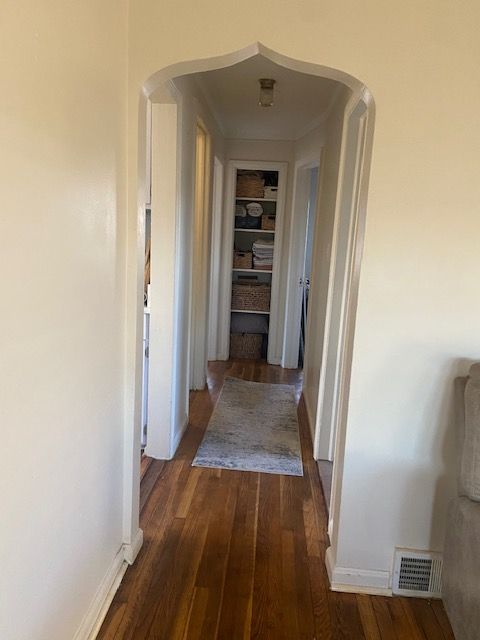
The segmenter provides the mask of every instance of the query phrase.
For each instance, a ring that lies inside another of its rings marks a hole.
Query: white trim
[[[221,276],[221,251],[222,243],[223,197],[224,163],[216,154],[213,159],[212,215],[211,242],[210,273],[210,286],[208,316],[208,360],[216,360],[218,356],[218,333],[219,311]]]
[[[267,361],[271,364],[279,365],[281,361],[283,335],[278,326],[279,316],[279,309],[278,296],[280,284],[280,268],[282,257],[282,244],[286,195],[286,188],[288,163],[284,162],[248,160],[229,160],[227,167],[224,206],[225,212],[223,230],[222,278],[220,303],[218,308],[219,316],[218,326],[219,330],[218,349],[218,355],[220,360],[227,360],[229,355],[230,311],[232,276],[232,261],[234,242],[234,224],[235,178],[237,169],[254,169],[268,171],[277,171],[279,175],[279,185],[276,209],[276,221],[274,239],[274,261],[271,282],[270,322]]]
[[[364,142],[359,179],[360,184],[355,205],[355,225],[352,231],[351,248],[352,253],[348,281],[348,293],[344,310],[344,326],[342,350],[342,358],[337,398],[334,451],[334,462],[332,472],[332,484],[330,510],[330,517],[332,521],[330,538],[332,546],[336,548],[338,537],[344,464],[351,368],[351,363],[355,330],[355,320],[358,297],[361,261],[362,257],[364,240],[371,152],[372,151],[375,110],[373,102],[369,100],[366,110],[360,117],[365,119],[363,124]],[[363,99],[357,98],[357,103],[352,105],[349,115],[352,115]]]
[[[201,390],[205,388],[207,376],[208,346],[208,307],[210,295],[210,271],[211,263],[210,259],[211,241],[211,208],[210,204],[212,171],[211,136],[209,131],[202,119],[197,114],[195,126],[194,177],[193,200],[193,226],[191,254],[190,293],[190,326],[189,330],[190,340],[189,350],[190,366],[190,390]]]
[[[152,104],[152,190],[151,223],[151,282],[152,298],[150,306],[149,361],[149,388],[155,392],[148,392],[148,425],[146,454],[157,459],[169,459],[172,439],[175,428],[175,386],[178,356],[174,349],[178,339],[178,252],[176,248],[178,240],[178,197],[177,174],[178,107],[176,103],[170,104]]]
[[[323,419],[325,410],[333,415],[333,408],[326,401],[326,379],[330,371],[328,359],[329,349],[336,348],[334,380],[337,387],[340,372],[338,367],[344,347],[342,339],[342,330],[344,323],[344,304],[349,277],[349,265],[352,259],[352,247],[350,239],[356,213],[351,206],[348,235],[349,239],[345,265],[338,265],[338,246],[341,239],[339,229],[341,220],[345,175],[345,166],[349,158],[347,146],[349,141],[350,119],[354,110],[359,103],[357,98],[350,99],[344,113],[337,192],[329,269],[324,335],[319,383],[319,388],[315,428],[314,459],[320,459],[333,460],[333,451],[331,445],[334,426],[331,421],[326,425]],[[331,332],[333,309],[334,302],[339,296],[342,302],[341,326],[333,344]],[[344,268],[341,290],[337,290],[335,279],[339,266]],[[338,391],[336,387],[336,393],[331,395],[330,400],[335,403]],[[358,164],[354,169],[355,175],[358,170]],[[323,444],[326,438],[328,441],[328,445]]]
[[[308,218],[308,204],[311,190],[310,175],[310,170],[319,167],[319,178],[317,188],[317,198],[316,209],[318,214],[320,181],[320,169],[322,154],[322,148],[318,148],[318,153],[311,154],[295,163],[294,184],[290,220],[288,260],[287,287],[285,305],[285,317],[282,356],[281,364],[284,368],[298,368],[298,362],[301,322],[303,290],[299,285],[300,278],[302,277],[305,260],[306,239]],[[320,216],[316,215],[315,224]]]
[[[333,591],[388,596],[392,596],[392,591],[390,587],[391,581],[390,573],[386,571],[381,571],[342,567],[336,566],[332,547],[329,547],[326,553],[325,562],[332,592]]]
[[[116,555],[106,573],[99,586],[91,603],[74,636],[73,640],[95,640],[98,633],[120,584],[127,568],[128,564],[124,556],[124,550],[123,545]]]
[[[129,565],[133,564],[143,544],[143,529],[138,529],[136,534],[131,543],[125,543],[123,546],[124,558]]]

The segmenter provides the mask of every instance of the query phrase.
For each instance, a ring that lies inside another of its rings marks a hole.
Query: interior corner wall
[[[280,282],[286,282],[288,275],[288,254],[290,219],[292,207],[293,173],[295,142],[288,140],[260,140],[226,139],[225,156],[226,162],[233,160],[241,160],[283,162],[288,162],[284,218],[284,230],[282,242],[282,256],[285,256],[280,266]],[[280,286],[278,292],[278,340],[275,346],[274,363],[280,363],[282,358],[282,343],[284,331],[285,317],[286,287]],[[222,268],[230,268],[232,256],[225,256]],[[229,203],[225,203],[224,210],[224,215],[229,215]]]
[[[295,163],[301,164],[320,160],[321,151],[325,145],[326,135],[326,123],[323,122],[300,138],[295,141],[295,147],[294,151],[295,159]]]
[[[123,561],[122,509],[123,505],[126,212],[126,159],[127,3],[119,0],[41,3],[31,0],[2,2],[0,75],[5,89],[0,106],[0,126],[2,142],[0,239],[2,307],[0,318],[2,349],[0,418],[2,438],[2,462],[0,466],[1,512],[0,638],[7,640],[68,640],[81,630],[86,638],[88,615],[102,602],[109,577],[115,576]]]
[[[323,153],[319,176],[316,222],[314,230],[313,261],[309,297],[309,310],[307,320],[306,343],[304,361],[304,385],[303,392],[312,438],[316,427],[321,369],[324,355],[324,345],[326,322],[327,301],[331,282],[331,256],[340,166],[340,158],[345,109],[351,92],[344,87],[339,93],[335,104],[325,124]]]

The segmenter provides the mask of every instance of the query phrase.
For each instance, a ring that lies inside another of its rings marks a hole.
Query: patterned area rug
[[[287,385],[259,383],[228,377],[225,381],[223,388],[192,466],[220,468],[299,476],[303,476],[303,471],[294,386]]]

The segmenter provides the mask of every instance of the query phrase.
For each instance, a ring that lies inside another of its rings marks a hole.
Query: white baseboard
[[[334,591],[375,595],[392,596],[392,591],[390,585],[390,573],[386,571],[366,570],[336,566],[333,551],[331,547],[327,549],[325,561],[331,588]]]
[[[99,586],[95,595],[75,635],[73,640],[95,640],[101,626],[126,570],[128,565],[124,555],[124,548],[122,547],[117,554]]]
[[[124,544],[123,547],[124,559],[129,565],[133,564],[143,544],[143,531],[139,528],[134,539],[130,544]]]

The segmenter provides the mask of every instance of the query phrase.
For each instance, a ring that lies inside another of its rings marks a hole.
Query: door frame
[[[190,298],[190,335],[189,353],[190,373],[189,371],[190,389],[199,391],[205,387],[207,375],[208,351],[208,336],[210,272],[211,226],[211,208],[210,204],[211,188],[211,137],[207,127],[201,119],[197,117],[196,125],[194,204],[194,230],[192,236],[192,252]]]
[[[333,460],[331,497],[328,530],[332,544],[327,554],[327,564],[333,562],[338,539],[340,506],[344,464],[352,357],[361,264],[364,241],[369,178],[375,114],[374,102],[369,93],[362,91],[352,96],[345,111],[340,162],[339,187],[336,206],[327,305],[327,314],[320,380],[314,443],[314,459],[320,459],[320,439],[326,430],[329,455]],[[339,251],[339,234],[342,229],[342,215],[348,216],[348,228],[347,247],[343,261],[338,263],[342,257]],[[356,143],[352,183],[347,168],[349,146],[352,134]],[[333,301],[337,296],[341,301],[340,322],[334,331],[332,325]],[[328,394],[327,375],[331,376],[333,383]],[[342,278],[335,280],[335,270],[342,270]],[[329,366],[329,352],[333,355],[334,367]],[[349,197],[346,187],[352,185],[352,192]]]
[[[224,172],[224,164],[218,156],[214,156],[213,163],[212,210],[211,248],[210,271],[210,283],[208,325],[208,360],[215,360],[218,358],[219,348],[218,333],[221,277],[223,217],[223,194]]]
[[[289,246],[288,250],[289,260],[285,309],[285,319],[281,366],[285,368],[297,369],[298,365],[299,347],[301,326],[302,288],[298,285],[302,276],[305,258],[305,247],[308,219],[308,208],[310,193],[310,170],[318,167],[320,177],[323,155],[321,147],[318,152],[300,160],[295,163],[294,172],[293,201],[290,219]],[[320,178],[317,188],[317,201],[316,208],[318,212],[320,186]],[[319,218],[317,214],[315,226]]]
[[[123,467],[123,538],[125,554],[129,562],[133,562],[142,544],[142,532],[139,528],[141,406],[142,390],[142,359],[144,239],[145,204],[149,199],[148,190],[147,159],[149,142],[147,138],[147,106],[150,99],[154,104],[164,102],[165,87],[177,76],[228,67],[259,54],[280,65],[292,70],[336,80],[355,92],[363,91],[373,108],[373,98],[361,81],[351,75],[340,70],[314,62],[300,61],[268,48],[260,42],[254,42],[245,48],[215,57],[208,57],[208,52],[191,61],[177,61],[154,72],[145,81],[138,93],[137,102],[133,99],[130,120],[130,137],[127,235],[126,306],[124,444]],[[166,401],[171,400],[172,389]],[[373,117],[369,129],[373,130]],[[171,215],[176,216],[173,209]]]
[[[223,242],[222,275],[221,298],[218,308],[219,316],[218,324],[219,332],[219,359],[228,361],[230,346],[230,335],[232,279],[232,267],[234,244],[234,211],[236,187],[236,169],[247,169],[278,172],[279,184],[277,199],[274,241],[274,260],[272,278],[267,361],[271,364],[280,364],[283,337],[278,330],[279,308],[280,268],[282,256],[284,218],[286,195],[288,162],[270,162],[264,161],[228,160],[224,206]]]

